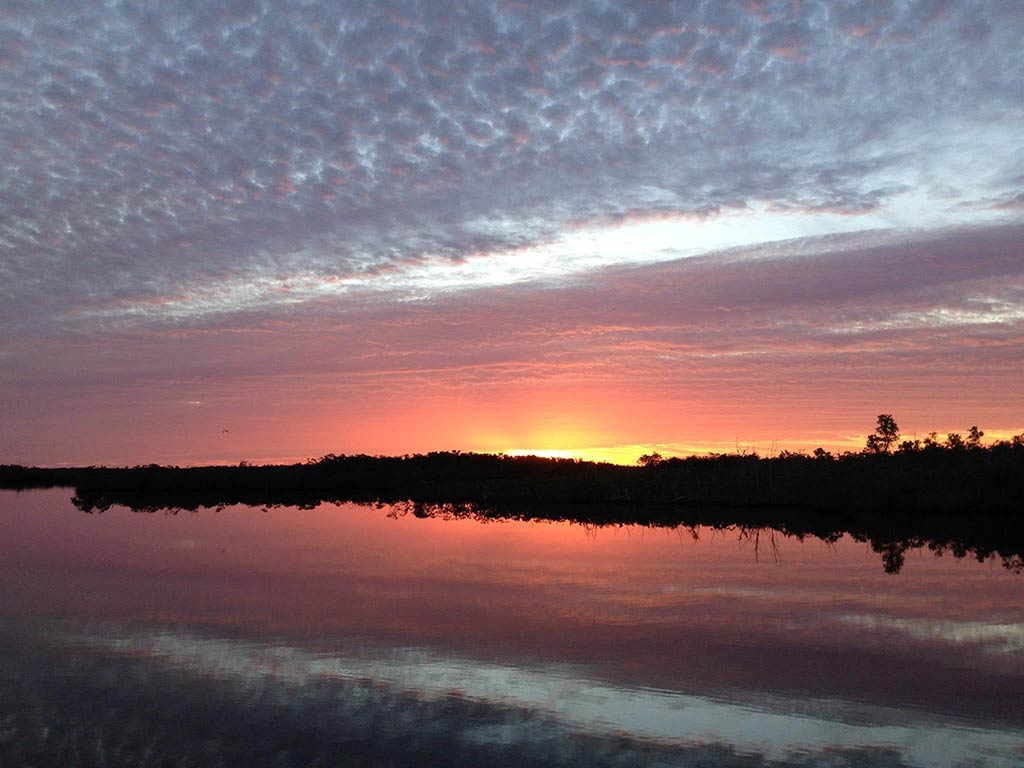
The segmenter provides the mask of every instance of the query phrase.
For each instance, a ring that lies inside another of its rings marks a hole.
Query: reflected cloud
[[[698,528],[683,531],[614,525],[607,528],[522,520],[486,524],[453,506],[422,517],[351,505],[262,511],[238,507],[196,514],[132,514],[116,507],[101,515],[81,515],[57,491],[0,498],[5,535],[0,552],[0,725],[10,710],[14,740],[0,745],[14,761],[41,764],[71,738],[124,762],[149,745],[161,755],[193,755],[192,748],[212,749],[227,762],[254,763],[287,750],[290,764],[305,765],[341,750],[405,766],[437,753],[500,764],[817,764],[941,764],[983,756],[1008,766],[1021,744],[1021,713],[1006,704],[1021,696],[1020,629],[1015,623],[1018,575],[967,560],[919,557],[896,579],[883,573],[867,544],[849,539],[784,538],[764,530]]]
[[[986,652],[1011,655],[1016,655],[1024,651],[1024,623],[990,623],[877,615],[845,615],[838,617],[841,621],[868,629],[896,632],[918,640],[931,640],[960,645],[980,645]]]
[[[841,701],[794,701],[768,696],[752,699],[709,699],[674,692],[613,687],[580,675],[585,671],[564,666],[530,668],[500,666],[438,655],[424,649],[396,649],[365,658],[311,652],[288,645],[259,645],[170,633],[52,637],[61,645],[91,649],[125,659],[150,659],[180,675],[221,687],[224,678],[245,689],[261,691],[260,699],[275,700],[296,689],[306,691],[301,709],[316,711],[327,705],[340,708],[342,728],[355,726],[353,715],[389,717],[395,725],[380,736],[401,743],[408,737],[403,724],[415,725],[426,712],[439,719],[431,725],[449,730],[448,738],[491,749],[508,748],[527,759],[537,743],[550,750],[552,739],[565,746],[580,733],[595,758],[613,742],[633,742],[622,757],[638,759],[647,748],[666,757],[673,754],[687,762],[717,751],[753,765],[812,761],[834,756],[870,766],[875,752],[886,766],[895,758],[908,766],[956,766],[983,754],[995,765],[1011,765],[1024,745],[1024,736],[1016,732],[971,728],[920,713],[910,714]],[[468,722],[452,723],[447,701],[477,701],[485,707]]]

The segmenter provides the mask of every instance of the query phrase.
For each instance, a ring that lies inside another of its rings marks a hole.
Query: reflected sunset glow
[[[432,708],[456,700],[499,709],[520,724],[500,741],[521,750],[538,739],[531,717],[581,737],[625,739],[637,750],[650,741],[674,753],[701,744],[787,762],[794,754],[824,756],[839,745],[868,761],[884,748],[912,766],[954,766],[980,752],[1007,767],[1024,743],[1020,711],[1005,704],[1024,695],[1018,575],[998,565],[911,550],[899,577],[884,573],[878,552],[846,537],[830,544],[809,536],[804,542],[772,531],[652,528],[419,517],[391,508],[321,505],[313,509],[233,507],[172,515],[112,509],[100,515],[82,514],[58,491],[0,495],[0,586],[1,643],[12,632],[30,633],[23,650],[62,646],[78,666],[63,677],[61,701],[70,707],[91,660],[106,659],[102,680],[122,679],[125,691],[186,696],[194,677],[213,687],[220,703],[238,686],[256,686],[264,702],[278,684],[293,706],[306,706],[323,694],[333,711],[346,710],[336,729],[359,728],[364,715],[344,709],[362,702],[374,717],[396,709],[390,699],[368,701],[361,684],[420,709],[427,729],[447,720]],[[264,705],[248,698],[229,715],[243,720]],[[48,672],[26,660],[6,681]],[[392,725],[378,740],[403,737],[403,719],[386,718]],[[453,739],[478,732],[465,724],[448,724]]]

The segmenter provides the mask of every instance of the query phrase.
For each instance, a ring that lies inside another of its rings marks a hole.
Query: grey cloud
[[[383,306],[373,301],[318,304],[297,313],[281,307],[183,323],[172,334],[158,328],[111,331],[107,352],[97,359],[93,345],[64,345],[56,363],[26,351],[14,380],[26,392],[41,388],[57,366],[65,383],[87,369],[100,385],[214,380],[277,371],[299,377],[309,374],[396,374],[415,370],[506,365],[512,378],[527,370],[565,376],[564,366],[608,367],[640,381],[696,366],[710,375],[741,375],[751,360],[781,376],[812,369],[824,377],[842,377],[855,363],[875,368],[883,358],[897,370],[931,367],[933,375],[985,370],[992,376],[1013,374],[1024,361],[1024,265],[1016,248],[1024,232],[1020,226],[944,233],[931,238],[906,240],[885,237],[873,245],[863,245],[858,237],[842,236],[735,251],[641,267],[608,269],[565,285],[534,284],[485,290],[431,302]],[[676,356],[676,362],[658,363],[658,354]]]
[[[3,323],[31,329],[70,306],[84,308],[113,300],[154,298],[233,276],[286,275],[299,266],[333,276],[544,240],[570,224],[646,212],[708,212],[764,200],[782,209],[859,213],[878,208],[905,187],[876,179],[913,165],[906,147],[879,151],[874,143],[893,129],[927,131],[938,118],[1019,115],[1024,68],[1020,51],[1021,16],[1014,3],[900,3],[890,4],[778,3],[496,3],[268,3],[11,3],[0,16],[0,212],[0,269]],[[516,231],[480,228],[480,220],[523,221]],[[1004,199],[1016,192],[1005,180],[989,196]]]

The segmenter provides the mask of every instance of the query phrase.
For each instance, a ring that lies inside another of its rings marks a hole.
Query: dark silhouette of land
[[[138,511],[191,510],[231,505],[311,507],[324,502],[392,504],[421,516],[567,520],[593,525],[711,526],[777,530],[787,535],[815,536],[831,542],[846,534],[871,543],[891,573],[900,570],[906,550],[919,547],[982,559],[996,557],[1014,571],[1024,570],[1024,437],[984,446],[976,426],[965,439],[953,434],[941,443],[934,437],[899,443],[896,422],[883,413],[863,452],[835,456],[818,448],[813,455],[786,452],[769,459],[752,454],[662,459],[658,454],[644,455],[635,467],[575,460],[448,452],[396,457],[330,455],[301,464],[260,466],[245,465],[182,468],[161,466],[60,468],[0,466],[0,488],[74,487],[73,504],[91,514],[119,504]]]

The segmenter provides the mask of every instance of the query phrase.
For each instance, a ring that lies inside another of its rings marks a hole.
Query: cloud
[[[416,451],[453,445],[493,450],[516,446],[479,444],[479,424],[526,419],[568,419],[602,427],[601,444],[778,438],[815,435],[825,444],[868,424],[880,406],[898,414],[906,430],[963,429],[972,422],[1006,433],[1021,431],[1019,372],[1024,362],[1024,264],[1019,257],[1020,226],[963,230],[913,238],[877,232],[869,245],[861,233],[751,247],[640,266],[614,266],[567,281],[537,281],[434,296],[430,301],[382,301],[374,295],[268,304],[265,309],[205,315],[168,326],[164,318],[81,331],[17,345],[0,390],[22,405],[8,437],[11,448],[33,442],[42,419],[50,424],[70,407],[80,416],[60,433],[90,447],[91,419],[113,424],[110,440],[125,429],[118,413],[160,411],[164,441],[168,422],[177,425],[183,402],[200,401],[223,418],[251,423],[254,411],[300,435],[309,419],[340,423],[367,420],[366,433],[343,438],[331,431],[320,452],[400,449],[366,447],[379,435]],[[449,439],[439,415],[452,425],[468,419],[477,431]],[[201,443],[207,420],[179,433]],[[305,441],[295,447],[298,457],[316,453]],[[378,425],[397,417],[400,435]],[[281,437],[266,437],[260,444],[277,445]]]
[[[58,314],[121,303],[156,302],[202,286],[214,292],[302,273],[336,281],[543,244],[588,221],[656,213],[706,216],[752,206],[799,212],[886,213],[901,226],[917,226],[966,200],[1014,201],[1012,174],[942,176],[933,158],[974,156],[950,138],[984,125],[1000,156],[1020,149],[1021,14],[1014,4],[897,3],[886,7],[821,4],[645,4],[635,10],[575,2],[534,4],[330,3],[133,4],[69,3],[9,7],[0,20],[0,85],[6,109],[0,136],[1,276],[5,323],[23,330],[40,329]],[[1018,208],[1006,203],[987,210],[1015,216]]]

